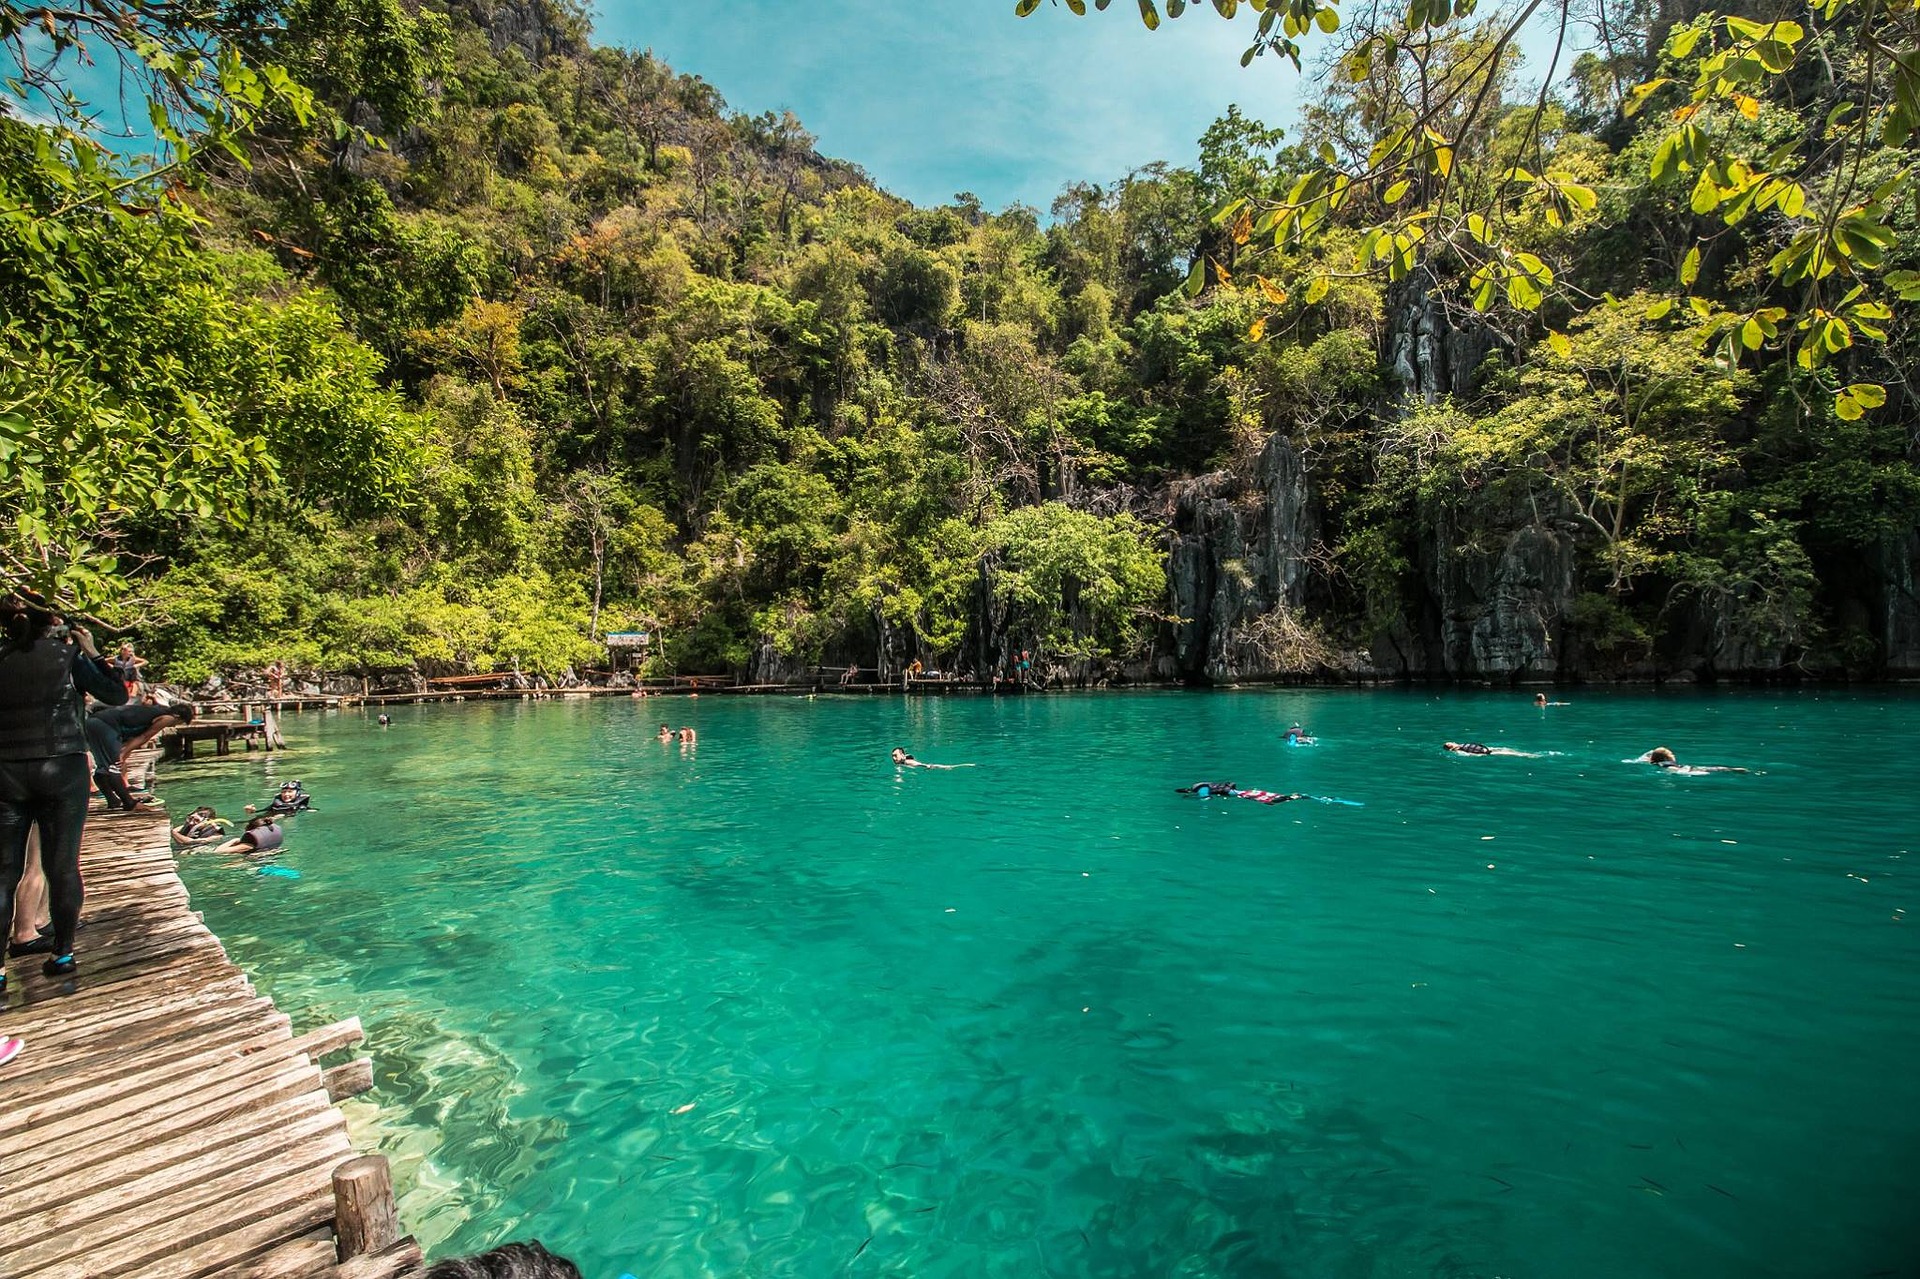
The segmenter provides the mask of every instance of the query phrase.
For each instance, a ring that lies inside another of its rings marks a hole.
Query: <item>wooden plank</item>
[[[119,1075],[130,1061],[140,1061],[142,1068],[159,1065],[204,1047],[243,1040],[274,1024],[288,1027],[288,1018],[271,1010],[263,1011],[249,1003],[238,1007],[217,1005],[185,1018],[170,1018],[144,1022],[104,1034],[49,1045],[36,1038],[34,1068],[9,1081],[15,1091],[43,1089],[54,1085],[66,1090],[104,1074]],[[41,1077],[56,1074],[57,1080]]]
[[[246,989],[237,986],[210,999],[204,989],[179,994],[171,1001],[148,1008],[102,1006],[84,1021],[45,1017],[32,1038],[36,1049],[77,1045],[92,1051],[133,1046],[191,1032],[201,1026],[221,1024],[227,1020],[255,1017],[271,1011],[271,1001],[250,994]],[[9,1084],[24,1077],[10,1072]]]
[[[251,1111],[268,1109],[305,1096],[328,1101],[313,1072],[306,1067],[290,1067],[248,1080],[244,1094],[220,1096],[198,1104],[146,1112],[104,1128],[62,1133],[65,1144],[57,1147],[38,1146],[0,1153],[0,1176],[35,1177],[61,1171],[111,1163],[138,1145],[166,1140],[190,1131],[223,1128]]]
[[[7,1263],[19,1274],[37,1275],[77,1261],[101,1275],[146,1274],[144,1266],[179,1250],[189,1249],[304,1201],[313,1194],[314,1171],[339,1160],[340,1150],[309,1146],[253,1165],[234,1168],[217,1177],[176,1189],[176,1193],[125,1206],[112,1217],[69,1230],[26,1247],[8,1249]]]
[[[164,1044],[150,1053],[103,1052],[91,1054],[66,1050],[67,1067],[60,1095],[10,1108],[25,1117],[25,1124],[44,1123],[61,1114],[85,1110],[101,1101],[135,1089],[155,1088],[174,1077],[234,1059],[273,1051],[291,1040],[289,1018],[276,1012],[267,1017],[252,1019],[183,1040]],[[9,1131],[11,1115],[0,1115],[0,1134]]]
[[[260,1053],[257,1048],[276,1042],[285,1043],[285,1026],[276,1025],[234,1042],[213,1044],[147,1069],[90,1077],[76,1090],[8,1107],[0,1116],[0,1140],[12,1135],[50,1130],[71,1117],[90,1118],[96,1124],[155,1108],[182,1097],[205,1098],[224,1090],[242,1088],[250,1077],[270,1073],[292,1063],[281,1053]]]
[[[190,1159],[214,1141],[242,1141],[269,1131],[302,1129],[310,1123],[325,1119],[344,1130],[344,1118],[325,1096],[316,1092],[308,1092],[255,1110],[243,1112],[160,1139],[107,1148],[110,1157],[84,1166],[84,1176],[53,1176],[36,1179],[10,1176],[7,1193],[0,1197],[0,1225],[6,1225],[32,1213],[44,1211]]]
[[[142,1258],[127,1269],[101,1269],[90,1256],[65,1260],[34,1279],[103,1279],[107,1276],[137,1275],[142,1279],[197,1279],[247,1263],[322,1226],[332,1214],[330,1191],[314,1191],[287,1181],[230,1208],[220,1207],[199,1219],[181,1224],[195,1235],[191,1243],[182,1237],[179,1251],[154,1254],[150,1249],[143,1251],[136,1240],[113,1250],[111,1261],[120,1265],[120,1258],[130,1255]],[[230,1229],[221,1229],[221,1213],[230,1217]]]
[[[304,1238],[280,1245],[256,1259],[216,1272],[213,1279],[322,1279],[335,1273],[335,1246],[331,1238]]]
[[[124,1142],[133,1134],[148,1132],[155,1136],[176,1131],[182,1121],[175,1116],[198,1116],[202,1122],[257,1104],[263,1105],[306,1090],[323,1093],[318,1070],[305,1062],[297,1065],[271,1060],[243,1060],[226,1064],[201,1076],[175,1080],[164,1090],[122,1098],[89,1114],[60,1116],[44,1125],[23,1130],[32,1140],[27,1150],[0,1155],[0,1172],[19,1153],[21,1171],[41,1161],[41,1151],[55,1151],[70,1142],[77,1151],[98,1143]]]
[[[424,1265],[422,1249],[413,1238],[407,1236],[379,1252],[356,1257],[342,1262],[333,1272],[335,1279],[392,1279],[412,1273]]]
[[[225,964],[225,957],[204,948],[187,946],[163,949],[133,956],[120,956],[116,961],[104,965],[98,964],[99,956],[82,956],[79,972],[62,977],[45,977],[36,966],[26,981],[18,984],[24,1003],[33,1003],[59,999],[84,991],[105,994],[108,986],[119,987],[131,982],[149,981],[157,984],[179,979],[185,970]],[[122,1000],[139,997],[122,989],[113,993]]]
[[[330,1097],[336,1101],[360,1095],[374,1087],[372,1058],[362,1057],[323,1071],[323,1082]]]
[[[351,1148],[338,1112],[319,1112],[293,1124],[238,1140],[225,1140],[189,1158],[177,1159],[145,1174],[91,1190],[60,1205],[45,1208],[26,1221],[15,1221],[8,1229],[9,1250],[27,1247],[55,1235],[88,1231],[106,1219],[108,1229],[122,1229],[133,1213],[148,1204],[166,1199],[170,1211],[181,1211],[182,1195],[192,1195],[227,1178],[250,1176],[256,1168],[271,1168],[276,1160],[317,1160],[320,1154],[331,1153],[337,1158]]]
[[[82,987],[72,994],[17,1006],[4,1013],[9,1033],[38,1036],[56,1027],[72,1027],[83,1031],[96,1026],[104,1026],[160,1010],[240,998],[252,998],[251,987],[230,965],[201,960],[197,966],[206,970],[207,978],[192,985],[157,989],[141,1000],[130,1003],[118,989]],[[5,1097],[6,1077],[0,1073],[0,1097]]]
[[[296,1038],[293,1043],[293,1050],[317,1059],[330,1053],[361,1043],[366,1036],[358,1015],[306,1033]]]

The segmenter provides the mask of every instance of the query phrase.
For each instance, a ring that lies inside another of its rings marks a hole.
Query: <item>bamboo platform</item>
[[[10,994],[0,1009],[0,1032],[24,1037],[26,1049],[0,1072],[0,1279],[319,1279],[381,1279],[412,1274],[422,1266],[419,1246],[399,1236],[386,1160],[354,1157],[338,1100],[372,1086],[371,1061],[361,1058],[323,1069],[321,1059],[343,1052],[363,1037],[357,1018],[295,1037],[288,1018],[257,993],[192,907],[175,869],[164,815],[103,816],[96,809],[86,825],[82,861],[87,890],[74,976],[47,978],[38,955],[9,961]]]

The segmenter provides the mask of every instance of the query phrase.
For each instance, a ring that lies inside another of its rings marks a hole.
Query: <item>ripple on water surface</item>
[[[399,709],[389,732],[357,714],[292,719],[290,755],[170,771],[170,798],[238,811],[275,767],[303,778],[321,810],[292,820],[284,857],[301,879],[262,878],[207,856],[188,861],[194,896],[239,959],[301,1023],[361,1014],[380,1086],[353,1110],[361,1135],[394,1155],[408,1224],[442,1254],[533,1234],[580,1259],[588,1276],[901,1274],[919,1276],[1859,1275],[1900,1271],[1920,1255],[1906,1194],[1920,1131],[1920,1029],[1909,839],[1920,823],[1920,797],[1902,773],[1920,736],[1920,702],[1896,696],[1584,694],[1543,715],[1522,696],[1251,692],[952,701],[628,700]],[[1205,777],[1364,802],[1365,807],[1184,799],[1172,788]],[[1761,773],[1683,779],[1621,762],[1656,744]],[[1446,756],[1448,737],[1550,753],[1537,758]],[[967,770],[899,773],[884,761],[894,744]],[[696,749],[652,740],[660,718],[700,727]],[[1276,734],[1297,718],[1321,735],[1318,747],[1288,750]]]

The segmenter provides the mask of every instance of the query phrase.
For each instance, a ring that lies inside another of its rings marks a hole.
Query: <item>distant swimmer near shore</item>
[[[1539,708],[1556,707],[1569,707],[1570,703],[1562,701],[1549,701],[1546,693],[1537,693],[1534,698],[1534,705]]]
[[[1445,742],[1442,747],[1446,752],[1476,756],[1502,756],[1528,758],[1541,758],[1537,753],[1525,752],[1503,747],[1490,747],[1481,743],[1469,742],[1465,743]]]
[[[1629,762],[1648,763],[1661,770],[1689,776],[1723,773],[1748,774],[1752,771],[1744,767],[1709,765],[1683,765],[1669,748],[1663,746],[1654,748],[1638,759]]]
[[[1283,738],[1289,746],[1308,746],[1316,744],[1317,739],[1307,733],[1299,723],[1295,721],[1286,731]]]
[[[891,753],[891,760],[896,766],[937,770],[949,770],[972,767],[972,763],[962,764],[936,764],[919,761],[903,748],[895,747]]]

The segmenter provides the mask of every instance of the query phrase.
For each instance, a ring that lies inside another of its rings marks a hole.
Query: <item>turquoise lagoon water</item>
[[[379,1083],[355,1114],[360,1137],[394,1156],[408,1224],[441,1256],[531,1234],[579,1260],[588,1276],[1709,1276],[1914,1274],[1920,1243],[1912,1192],[1920,1156],[1919,700],[1890,694],[1578,694],[1544,714],[1525,695],[1250,691],[987,700],[681,699],[398,708],[390,731],[358,713],[290,718],[292,754],[173,770],[167,798],[236,810],[277,774],[304,780],[321,811],[293,819],[278,879],[205,855],[185,870],[196,901],[238,958],[302,1025],[359,1013]],[[1172,787],[1210,777],[1361,801],[1366,807],[1184,799]],[[1659,743],[1694,761],[1750,764],[1759,776],[1676,777],[1620,762]],[[1540,759],[1449,757],[1446,737],[1560,753]],[[895,743],[971,770],[898,773],[885,758]],[[699,726],[695,751],[652,740],[661,718]],[[1290,750],[1277,734],[1297,717],[1323,744]]]

